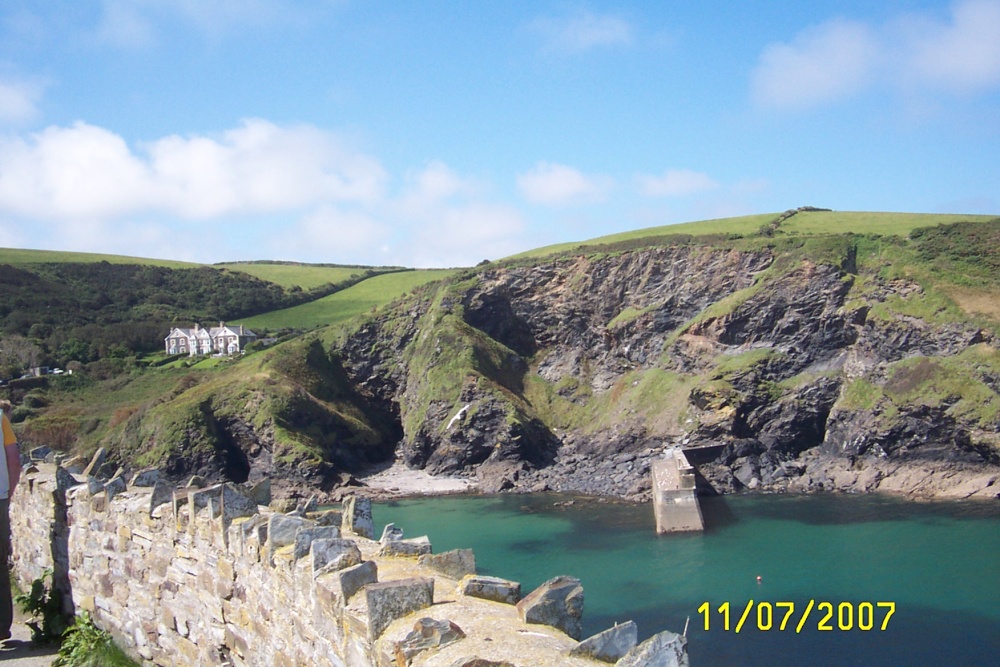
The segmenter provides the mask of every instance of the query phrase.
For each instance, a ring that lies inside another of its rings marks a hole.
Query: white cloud
[[[447,207],[440,216],[425,221],[414,228],[413,239],[416,251],[412,259],[417,266],[471,266],[484,259],[494,259],[514,253],[521,247],[520,237],[526,225],[519,211],[508,206],[481,202],[474,202],[469,204]]]
[[[662,175],[656,176],[641,174],[636,176],[636,181],[639,191],[644,195],[650,197],[678,197],[713,190],[719,187],[718,183],[708,175],[700,172],[683,170],[666,170]]]
[[[0,210],[25,216],[59,219],[119,217],[154,211],[190,219],[202,219],[238,213],[255,214],[304,208],[331,201],[367,202],[381,197],[386,174],[376,159],[345,148],[337,137],[311,126],[281,127],[256,118],[218,136],[166,137],[131,149],[122,137],[105,129],[79,122],[70,127],[50,127],[26,139],[0,139]]]
[[[149,5],[144,2],[136,2],[132,0],[104,0],[101,14],[96,31],[96,37],[99,41],[122,47],[139,47],[146,46],[154,42],[154,30],[151,22],[143,11],[143,5]]]
[[[41,96],[42,88],[38,84],[21,81],[0,79],[0,123],[17,123],[33,119],[37,114],[37,104]]]
[[[559,53],[572,54],[584,52],[595,48],[627,45],[633,42],[633,27],[628,21],[620,17],[611,15],[598,15],[588,12],[580,12],[573,16],[558,19],[552,18],[539,18],[530,23],[528,28],[542,37],[546,50]]]
[[[953,6],[951,20],[946,22],[929,20],[919,17],[906,17],[901,22],[903,38],[901,46],[906,78],[938,88],[963,92],[989,88],[1000,85],[1000,3],[996,0],[968,0]]]
[[[567,205],[599,202],[604,201],[614,184],[610,177],[602,176],[589,176],[572,167],[556,163],[540,162],[529,170],[517,175],[517,184],[523,196],[532,203],[551,205]]]
[[[751,75],[750,89],[753,101],[760,107],[787,110],[801,110],[839,101],[861,92],[874,89],[902,91],[911,94],[932,94],[940,91],[973,94],[1000,88],[1000,0],[961,0],[952,4],[947,19],[940,19],[928,13],[901,14],[882,25],[836,19],[803,30],[789,43],[771,44],[764,48]]]
[[[760,106],[784,109],[804,109],[845,97],[862,89],[869,81],[878,57],[878,46],[872,30],[864,24],[839,19],[803,31],[789,44],[773,44],[765,48],[752,75],[751,90],[754,102]]]
[[[275,257],[294,257],[300,261],[346,263],[356,263],[358,257],[372,256],[372,249],[381,246],[390,238],[392,231],[390,227],[368,212],[326,204],[308,213],[299,220],[291,231],[283,230],[269,239],[268,246],[276,253]]]

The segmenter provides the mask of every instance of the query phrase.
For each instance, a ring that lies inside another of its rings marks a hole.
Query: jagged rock
[[[174,491],[173,487],[162,481],[157,481],[154,485],[150,496],[149,515],[152,516],[154,511],[160,506],[172,502]]]
[[[58,464],[72,474],[77,475],[81,475],[88,464],[81,456],[73,456],[72,457],[65,459]]]
[[[459,585],[459,592],[463,595],[501,602],[507,604],[515,605],[520,601],[521,583],[496,577],[480,575],[468,575],[463,578]]]
[[[566,576],[559,576],[548,580],[517,603],[517,608],[522,620],[527,623],[547,625],[558,629],[575,639],[579,639],[582,629],[582,618],[584,598],[584,590],[578,578]]]
[[[371,499],[357,496],[350,496],[344,501],[343,518],[343,530],[370,539],[374,538],[374,527],[371,510]]]
[[[29,455],[30,460],[44,462],[47,456],[53,453],[52,449],[46,446],[39,446],[30,450]]]
[[[431,606],[433,602],[434,579],[430,578],[413,578],[366,585],[365,592],[368,610],[368,641],[373,641],[379,637],[388,625],[398,618]]]
[[[153,468],[147,468],[135,473],[130,481],[129,486],[134,487],[153,487],[160,480],[161,474],[160,470]]]
[[[57,465],[55,473],[56,484],[59,491],[65,492],[76,486],[80,483],[73,474],[72,474],[66,469]]]
[[[627,621],[590,637],[582,641],[576,646],[570,650],[570,655],[575,656],[588,657],[605,662],[614,663],[623,657],[637,645],[637,625],[632,621]]]
[[[250,487],[247,495],[254,500],[259,505],[270,505],[272,501],[272,486],[271,479],[267,478]]]
[[[302,517],[278,514],[269,516],[267,529],[268,543],[268,552],[267,556],[269,560],[273,558],[275,552],[282,547],[295,544],[297,532],[303,527],[313,524]]]
[[[200,476],[194,475],[187,481],[186,487],[191,488],[204,488],[207,484],[206,480]]]
[[[417,557],[424,554],[430,554],[432,550],[432,546],[427,536],[422,536],[417,538],[407,539],[389,540],[383,543],[377,553],[378,556],[389,557]]]
[[[117,476],[102,487],[107,496],[108,501],[110,501],[118,494],[128,489],[123,476]]]
[[[290,498],[281,498],[277,499],[274,499],[268,504],[269,508],[278,513],[286,514],[292,511],[296,508],[296,502]]]
[[[366,585],[376,583],[378,571],[376,561],[366,561],[357,565],[345,568],[336,573],[336,580],[342,596],[342,599],[345,604],[360,590]]]
[[[390,523],[385,526],[381,537],[379,541],[383,545],[387,542],[403,539],[404,534],[403,530],[397,527],[392,523]]]
[[[313,520],[319,525],[342,526],[342,511],[334,509],[329,509],[307,517]]]
[[[340,529],[336,526],[319,526],[312,522],[309,523],[300,527],[296,532],[293,550],[293,557],[296,561],[310,553],[311,544],[317,539],[328,540],[340,539]]]
[[[470,549],[457,549],[438,554],[426,554],[418,556],[418,564],[433,569],[454,579],[459,580],[468,575],[476,573],[476,568],[474,552]]]
[[[100,468],[105,464],[107,457],[107,450],[103,447],[99,447],[92,458],[89,464],[81,473],[85,476],[96,476]]]
[[[397,665],[409,665],[411,659],[419,653],[432,648],[440,648],[464,639],[466,635],[458,625],[448,620],[437,620],[430,618],[422,618],[414,625],[414,629],[402,641],[395,644],[394,651]]]
[[[318,538],[311,541],[310,550],[314,576],[321,572],[340,570],[360,564],[362,560],[362,556],[357,544],[352,540],[328,538]]]
[[[646,640],[630,651],[616,663],[616,667],[689,667],[689,660],[687,650],[687,640],[685,636],[669,631],[663,631]]]

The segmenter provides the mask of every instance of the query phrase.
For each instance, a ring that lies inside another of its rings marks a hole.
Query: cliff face
[[[896,471],[922,465],[943,478],[979,476],[983,482],[967,494],[989,495],[990,473],[1000,460],[1000,359],[995,320],[964,313],[933,280],[901,277],[861,239],[846,236],[785,244],[693,243],[559,258],[531,266],[486,267],[398,306],[390,315],[370,321],[335,346],[355,387],[369,399],[397,409],[404,434],[398,453],[409,465],[433,472],[477,474],[485,489],[574,490],[642,498],[648,493],[648,461],[666,445],[707,446],[696,454],[710,487],[723,492],[744,488],[807,489],[872,489]],[[867,468],[882,471],[857,479],[837,473]],[[902,262],[914,243],[898,241]]]

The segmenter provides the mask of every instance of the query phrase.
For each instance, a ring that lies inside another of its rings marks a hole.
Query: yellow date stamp
[[[697,611],[703,618],[704,631],[717,630],[739,633],[743,630],[755,628],[760,631],[793,631],[797,634],[807,630],[826,632],[839,631],[886,631],[896,608],[895,602],[836,602],[810,600],[804,605],[789,601],[770,602],[750,600],[740,609],[725,601],[715,608],[708,602],[701,603]]]

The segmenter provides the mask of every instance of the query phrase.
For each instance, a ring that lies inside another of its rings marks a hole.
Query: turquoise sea
[[[701,499],[707,527],[703,534],[655,536],[652,506],[602,502],[586,498],[537,494],[481,497],[457,496],[401,500],[374,504],[376,530],[389,521],[403,528],[408,538],[428,534],[437,553],[456,548],[474,548],[479,572],[521,581],[523,594],[554,575],[567,574],[580,578],[585,590],[584,637],[604,629],[618,621],[635,620],[642,639],[664,629],[681,631],[689,617],[689,653],[694,667],[730,665],[1000,665],[1000,503],[917,503],[875,496],[816,495],[806,496],[751,495]],[[750,600],[754,601],[739,633],[734,631]],[[811,600],[815,602],[799,633],[795,630]],[[719,606],[730,603],[729,631]],[[889,611],[888,602],[896,605],[884,631],[881,627]],[[829,611],[828,631],[817,629]]]

